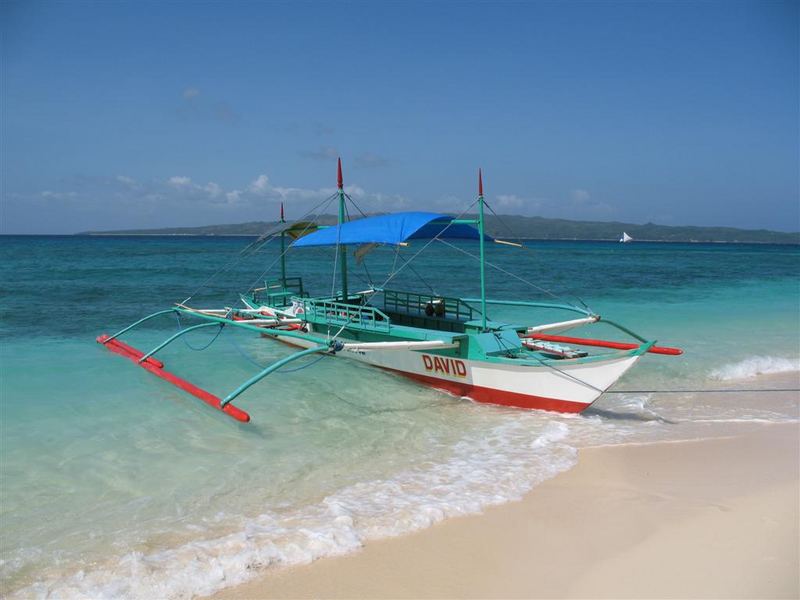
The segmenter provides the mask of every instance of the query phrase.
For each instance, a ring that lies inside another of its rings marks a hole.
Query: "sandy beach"
[[[452,519],[413,535],[367,543],[360,553],[321,560],[308,565],[271,571],[248,583],[216,594],[216,599],[269,598],[648,598],[660,597],[705,598],[797,598],[800,594],[798,544],[798,425],[761,425],[726,437],[696,441],[601,447],[581,450],[578,466],[533,489],[522,501],[491,508],[482,515]]]

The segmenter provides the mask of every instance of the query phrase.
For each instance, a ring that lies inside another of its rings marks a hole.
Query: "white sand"
[[[310,565],[269,571],[255,581],[218,593],[217,598],[524,598],[562,597],[589,598],[800,598],[800,573],[798,508],[799,438],[797,425],[771,425],[736,437],[690,442],[596,448],[580,451],[579,466],[534,489],[523,501],[492,508],[483,515],[452,519],[414,535],[369,543],[358,554],[320,560]]]

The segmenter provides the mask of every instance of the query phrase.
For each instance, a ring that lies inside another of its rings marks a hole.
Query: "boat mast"
[[[338,160],[338,179],[337,177],[339,203],[338,218],[339,232],[341,232],[341,227],[345,221],[345,195],[343,189],[343,181],[341,157]],[[342,281],[342,287],[343,301],[347,301],[348,296],[347,273],[347,247],[340,244],[338,249],[340,260],[340,266]]]
[[[480,241],[479,239],[480,257],[480,278],[481,300],[482,328],[485,332],[487,328],[486,303],[485,274],[485,265],[484,220],[484,202],[482,178],[482,172],[479,167],[478,189],[479,223],[478,221]]]
[[[281,284],[285,289],[286,283],[286,276],[285,245],[285,230],[282,229],[280,239],[281,237]],[[284,205],[281,201],[280,210],[280,223],[282,224],[286,222],[284,216]]]

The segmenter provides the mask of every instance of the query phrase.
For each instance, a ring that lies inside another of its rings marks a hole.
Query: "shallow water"
[[[3,592],[28,597],[190,597],[243,581],[267,565],[298,563],[357,549],[364,540],[402,534],[447,518],[520,497],[540,482],[574,465],[578,448],[592,445],[713,436],[731,428],[798,420],[798,394],[636,394],[606,395],[583,415],[560,415],[476,405],[352,362],[327,357],[309,369],[267,378],[237,401],[254,416],[252,424],[240,425],[100,347],[93,338],[185,298],[248,242],[241,238],[160,238],[0,237],[0,375],[1,578]],[[683,357],[646,356],[618,385],[616,389],[642,390],[772,386],[768,374],[783,373],[780,385],[800,384],[800,248],[787,246],[560,242],[530,242],[531,251],[491,247],[489,260],[520,276],[589,304],[595,311],[661,343],[685,348]],[[159,354],[175,373],[223,395],[256,372],[257,366],[289,353],[286,346],[227,330],[206,351],[193,351],[211,340],[202,329]],[[427,290],[418,275],[442,294],[477,295],[477,267],[451,248],[431,248],[387,287]],[[277,256],[269,247],[224,273],[191,300],[194,306],[232,306]],[[332,251],[310,250],[290,256],[290,267],[317,293],[330,292]],[[490,269],[488,283],[492,298],[548,299],[549,295]],[[152,347],[178,327],[167,319],[150,323],[129,337],[135,347]],[[392,253],[378,249],[367,260],[372,281],[382,284],[393,263]],[[539,317],[532,311],[497,307],[491,317],[519,322]],[[350,287],[366,286],[370,277],[354,265]],[[403,250],[409,257],[420,247]]]

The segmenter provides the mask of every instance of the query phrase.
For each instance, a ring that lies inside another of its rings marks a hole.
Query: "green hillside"
[[[688,242],[739,242],[800,244],[800,232],[779,232],[760,229],[750,230],[724,227],[672,226],[652,224],[635,224],[619,222],[596,222],[507,215],[496,216],[487,215],[487,232],[496,237],[511,239],[515,238],[557,240],[618,240],[623,231],[640,241]],[[246,223],[185,227],[85,232],[80,235],[259,235],[271,227],[276,222],[252,221]],[[317,216],[317,221],[324,224],[335,223],[335,215]]]

